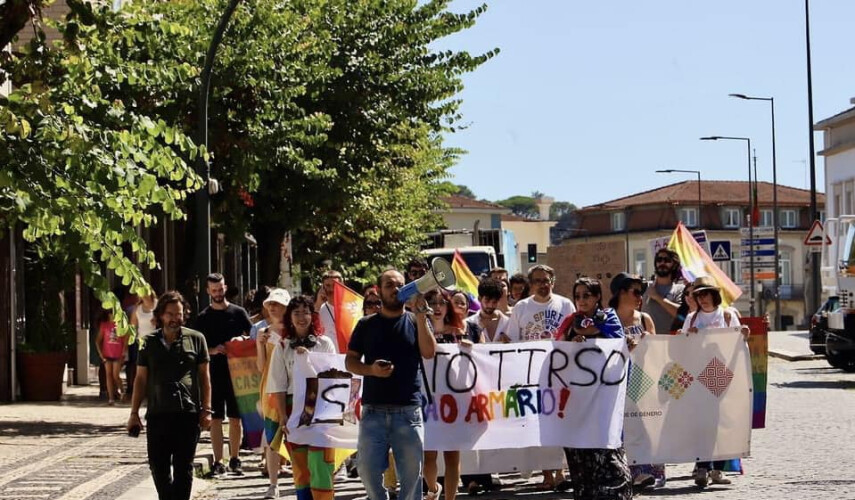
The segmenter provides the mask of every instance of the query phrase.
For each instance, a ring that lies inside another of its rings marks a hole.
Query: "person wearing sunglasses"
[[[622,446],[616,449],[592,449],[564,448],[565,454],[574,492],[573,498],[580,500],[606,499],[611,500],[627,500],[632,498],[632,480],[625,451]],[[583,277],[574,282],[573,293],[577,310],[563,322],[559,329],[563,340],[578,342],[584,342],[591,338],[622,338],[626,335],[617,314],[613,308],[602,308],[602,284],[594,278]]]
[[[740,323],[738,315],[732,309],[722,307],[722,298],[720,288],[713,278],[708,276],[704,276],[696,279],[692,284],[692,298],[697,304],[697,310],[688,314],[681,331],[691,334],[696,334],[707,329],[731,327],[740,327],[743,336],[747,339],[750,334],[748,327]],[[696,485],[703,488],[710,483],[718,485],[731,484],[731,480],[725,477],[723,473],[727,460],[697,462],[694,477]],[[736,465],[740,470],[742,465]]]
[[[421,257],[415,257],[409,261],[406,267],[406,283],[409,283],[420,278],[425,275],[429,267],[427,261]]]
[[[451,301],[452,297],[448,297],[442,292],[438,290],[433,290],[425,293],[425,299],[432,312],[429,316],[433,334],[438,344],[449,343],[471,346],[474,342],[469,339],[465,329],[464,318],[459,308],[454,306]],[[458,486],[461,476],[460,451],[443,451],[443,457],[445,465],[444,487],[438,482],[437,451],[433,450],[424,450],[424,478],[428,488],[424,500],[438,500],[445,489],[445,500],[452,500],[456,498]]]
[[[657,332],[664,334],[671,332],[671,326],[681,304],[684,286],[681,282],[682,276],[680,259],[676,252],[666,248],[661,248],[655,252],[654,263],[655,272],[653,285],[647,287],[645,294],[642,300],[642,311],[648,313],[653,320]]]
[[[640,276],[623,272],[615,276],[610,283],[610,289],[612,296],[609,301],[609,306],[615,309],[622,325],[631,351],[640,343],[645,336],[656,334],[655,326],[650,316],[646,313],[639,311],[639,302],[646,288],[646,284]],[[665,486],[666,477],[664,464],[645,464],[630,466],[634,489],[640,489],[653,486],[657,488]]]
[[[529,269],[528,278],[531,287],[532,295],[517,302],[512,309],[507,331],[507,336],[514,342],[521,342],[548,339],[552,339],[564,319],[574,313],[576,309],[571,301],[566,297],[553,293],[553,289],[555,282],[555,272],[551,267],[544,265],[535,265]],[[538,490],[543,491],[569,487],[568,483],[565,479],[562,471],[543,470],[543,482],[537,486]],[[544,449],[554,452],[560,461],[560,448]]]

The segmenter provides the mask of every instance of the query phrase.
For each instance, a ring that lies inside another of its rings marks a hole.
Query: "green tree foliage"
[[[424,234],[439,226],[440,183],[461,152],[443,145],[441,133],[455,130],[460,119],[458,93],[462,88],[462,76],[495,55],[495,51],[474,57],[465,52],[436,52],[429,47],[436,40],[472,26],[485,7],[461,14],[448,13],[449,0],[418,2],[414,0],[294,0],[287,2],[260,0],[240,4],[218,55],[212,83],[210,145],[213,157],[212,173],[226,188],[213,199],[215,221],[223,231],[238,240],[249,226],[263,248],[262,268],[275,271],[278,243],[285,231],[292,231],[295,261],[308,270],[327,258],[351,276],[367,278],[385,265],[405,262],[418,249]],[[214,26],[222,1],[152,3],[152,7],[173,20],[198,25],[200,19]],[[195,40],[197,53],[203,50],[208,39]],[[263,281],[273,280],[268,272]]]
[[[563,217],[576,210],[577,206],[571,202],[561,201],[556,201],[551,205],[550,210],[550,220],[559,220]]]
[[[183,217],[180,206],[187,194],[202,185],[189,166],[199,151],[179,127],[160,118],[157,111],[171,102],[174,88],[190,84],[198,72],[192,64],[151,64],[150,57],[138,55],[156,45],[166,49],[175,35],[189,36],[189,28],[151,16],[120,18],[107,10],[93,11],[91,4],[69,0],[73,13],[58,27],[64,39],[50,50],[42,33],[20,52],[3,56],[0,68],[15,84],[15,90],[0,102],[0,174],[0,232],[18,224],[46,266],[60,256],[78,267],[104,307],[112,309],[122,332],[127,329],[126,319],[101,270],[109,269],[136,294],[149,291],[139,267],[156,267],[155,257],[135,228],[154,225],[158,213],[175,219]],[[125,99],[125,95],[137,95],[139,99]]]
[[[537,219],[539,216],[539,212],[533,197],[529,196],[518,195],[494,202],[511,210],[512,210],[513,214],[522,217],[530,219]]]

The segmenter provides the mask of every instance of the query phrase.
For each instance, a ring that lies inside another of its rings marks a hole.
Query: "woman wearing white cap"
[[[270,494],[278,490],[278,479],[281,463],[281,457],[279,450],[281,443],[281,432],[277,434],[280,418],[274,396],[268,395],[266,390],[270,361],[275,346],[279,344],[283,335],[284,327],[283,319],[287,306],[291,299],[290,295],[286,290],[277,288],[272,290],[264,301],[262,306],[266,309],[268,326],[260,329],[256,338],[257,360],[257,366],[262,375],[260,387],[260,398],[261,412],[264,419],[264,451],[266,458],[266,467],[262,467],[262,474],[268,476],[270,485],[268,490]]]
[[[697,333],[701,330],[714,328],[741,327],[742,333],[746,339],[750,334],[748,327],[740,324],[739,317],[734,310],[722,308],[722,298],[720,288],[712,277],[704,276],[696,279],[692,285],[692,296],[697,304],[697,310],[687,315],[682,331],[689,333]],[[703,488],[711,482],[715,484],[730,484],[731,480],[724,477],[723,473],[727,460],[697,462],[694,476],[696,485]],[[741,468],[741,464],[737,467]]]

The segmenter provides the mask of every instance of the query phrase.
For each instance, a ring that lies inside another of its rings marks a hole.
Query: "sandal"
[[[543,482],[541,483],[536,485],[534,489],[537,491],[541,492],[554,491],[555,487],[554,483],[550,482]]]

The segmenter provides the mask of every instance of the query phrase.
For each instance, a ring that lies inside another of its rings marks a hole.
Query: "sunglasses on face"
[[[448,303],[448,301],[444,300],[433,300],[428,302],[428,305],[432,307],[438,307],[449,304]]]
[[[379,307],[382,305],[380,301],[368,301],[364,302],[365,307]]]
[[[712,295],[712,291],[710,290],[701,290],[699,291],[693,292],[693,296],[697,298],[700,297],[705,296]]]
[[[580,294],[575,294],[574,296],[575,300],[587,300],[593,297],[594,295],[590,293],[584,293]]]
[[[656,257],[655,260],[656,263],[664,262],[668,262],[668,263],[672,262],[672,259],[669,257]]]
[[[423,269],[412,269],[408,271],[408,275],[416,277],[420,277],[426,274],[426,271]]]
[[[627,292],[637,297],[641,297],[644,293],[639,289],[633,288],[632,288],[624,290]]]

